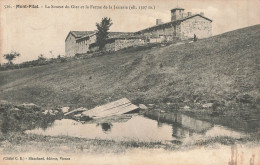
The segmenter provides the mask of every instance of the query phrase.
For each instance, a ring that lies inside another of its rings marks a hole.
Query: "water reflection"
[[[178,125],[172,124],[172,136],[179,139],[192,136],[193,135],[193,131],[188,129],[186,129]]]
[[[158,124],[159,125],[160,125],[159,123],[164,123],[173,124],[173,133],[175,135],[182,134],[182,135],[186,133],[187,132],[188,135],[190,131],[184,131],[183,129],[187,129],[191,131],[192,132],[202,133],[205,132],[213,127],[213,124],[203,121],[195,119],[186,115],[181,114],[177,113],[161,113],[158,111],[149,111],[145,113],[145,116],[157,120]],[[181,128],[181,130],[177,130]],[[178,132],[180,133],[177,133]]]
[[[104,133],[112,132],[111,131],[111,129],[113,125],[110,123],[98,123],[97,126],[101,126],[102,129]]]
[[[161,115],[158,119],[158,115],[155,120],[142,116],[134,115],[126,117],[122,116],[123,119],[127,118],[127,120],[117,120],[118,118],[113,119],[111,118],[106,120],[110,122],[105,122],[105,118],[99,121],[94,121],[83,123],[68,119],[56,120],[53,125],[46,128],[38,128],[26,131],[26,133],[30,133],[54,136],[60,136],[62,135],[76,137],[88,138],[92,139],[97,138],[103,139],[124,140],[131,140],[154,141],[169,141],[188,142],[205,138],[220,137],[229,137],[240,138],[244,135],[224,127],[216,125],[215,126],[207,122],[197,120],[187,116],[178,114],[174,114],[172,115]]]
[[[55,117],[54,117],[50,115],[43,115],[42,113],[36,112],[32,113],[28,112],[25,112],[21,110],[19,111],[14,111],[16,112],[10,111],[5,111],[0,114],[0,135],[3,134],[3,135],[12,132],[21,132],[28,129],[41,128],[42,130],[46,130],[47,128],[51,127],[55,120]]]

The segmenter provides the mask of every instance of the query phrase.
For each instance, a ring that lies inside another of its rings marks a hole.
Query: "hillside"
[[[228,106],[244,99],[244,102],[254,104],[259,102],[259,81],[260,69],[259,61],[260,25],[250,27],[233,31],[209,38],[200,40],[194,43],[187,43],[179,45],[171,45],[163,47],[155,47],[149,50],[143,50],[135,51],[136,48],[120,51],[110,54],[89,59],[85,59],[24,69],[4,71],[0,72],[0,99],[9,101],[15,103],[31,102],[45,107],[66,106],[91,108],[104,103],[125,97],[136,103],[168,103],[177,104],[181,106],[188,105],[192,107],[197,103],[218,102]]]

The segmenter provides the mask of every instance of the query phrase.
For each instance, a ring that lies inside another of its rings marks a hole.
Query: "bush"
[[[245,95],[240,96],[236,98],[236,100],[238,103],[247,104],[253,104],[255,102],[254,99],[255,101],[254,97],[250,96],[249,94],[245,94]]]
[[[223,115],[225,111],[225,102],[223,101],[215,101],[212,106],[213,112],[212,110],[212,115],[215,116]]]

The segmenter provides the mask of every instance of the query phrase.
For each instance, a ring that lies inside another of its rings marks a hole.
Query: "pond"
[[[81,122],[70,119],[55,120],[54,123],[46,128],[38,128],[31,130],[24,131],[27,133],[43,135],[54,136],[66,136],[83,138],[94,139],[102,139],[125,140],[152,141],[175,141],[183,143],[192,141],[203,138],[204,139],[208,138],[221,137],[229,137],[238,139],[247,136],[246,134],[231,129],[220,125],[214,125],[208,122],[203,121],[192,118],[192,117],[181,114],[174,114],[171,118],[171,122],[161,122],[159,118],[159,120],[152,119],[139,114],[124,114],[126,115],[117,116],[98,120],[94,120],[87,122]]]

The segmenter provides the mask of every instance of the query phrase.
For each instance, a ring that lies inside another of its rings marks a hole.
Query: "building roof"
[[[97,31],[79,31],[75,32],[78,34],[74,34],[72,33],[76,31],[74,31],[71,33],[75,36],[77,41],[80,40],[91,37],[91,36],[95,35]],[[128,37],[132,35],[134,33],[132,32],[109,32],[108,35],[109,38],[117,38]],[[84,35],[81,37],[76,37],[76,35],[79,36],[83,34],[87,34],[88,35]],[[89,32],[91,33],[88,33]]]
[[[135,33],[131,32],[109,32],[108,37],[111,38],[125,37],[128,37],[133,35]]]
[[[174,21],[168,22],[163,24],[157,25],[141,30],[136,32],[136,33],[140,33],[146,31],[153,30],[158,28],[165,27],[176,24],[180,23],[186,20],[190,19],[194,17],[199,16],[211,22],[212,22],[212,20],[206,17],[199,14],[194,14],[196,15],[189,16],[182,19],[181,19]]]
[[[78,37],[82,37],[88,35],[93,34],[96,32],[94,31],[71,31],[71,32],[74,36],[78,38]]]
[[[85,40],[87,38],[88,39],[93,36],[96,35],[96,31],[92,32],[94,33],[90,33],[87,35],[85,35],[79,38],[76,38],[76,41]]]
[[[181,8],[174,8],[170,11],[182,10],[186,10],[185,9]]]
[[[76,39],[79,38],[86,36],[88,36],[92,34],[95,34],[95,31],[70,31],[65,40],[66,41],[69,35],[72,34]]]
[[[146,37],[144,36],[139,35],[135,35],[127,36],[123,35],[121,36],[110,38],[109,37],[107,41],[110,42],[112,42],[116,40],[120,40],[131,39],[146,39]]]
[[[192,15],[188,17],[183,18],[182,21],[184,21],[188,19],[192,18],[196,16],[199,16],[211,22],[212,22],[212,20],[200,14],[194,14],[196,15]]]

